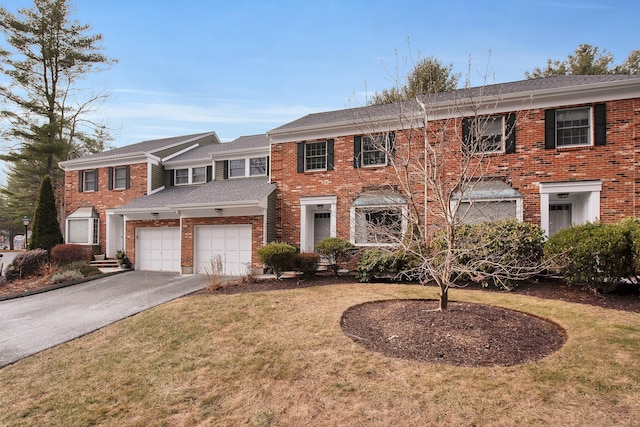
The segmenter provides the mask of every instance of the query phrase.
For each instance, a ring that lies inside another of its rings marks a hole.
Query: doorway
[[[314,221],[313,230],[314,230],[312,247],[315,251],[315,245],[319,242],[331,236],[331,212],[314,212]]]
[[[551,236],[561,229],[569,227],[572,223],[571,204],[553,204],[549,206],[549,236]]]

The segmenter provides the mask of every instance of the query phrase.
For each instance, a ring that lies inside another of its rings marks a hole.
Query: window
[[[484,153],[499,152],[503,151],[503,117],[491,117],[489,118],[478,118],[473,124],[471,132],[474,143],[474,151],[480,153]]]
[[[206,181],[211,179],[208,176],[207,166],[198,167],[178,169],[174,170],[174,185],[198,184],[208,182]]]
[[[206,182],[206,167],[196,167],[192,169],[192,183],[202,183]]]
[[[545,111],[545,149],[551,149],[569,147],[581,147],[606,145],[606,104],[596,104],[591,107],[584,107],[565,109],[550,109]]]
[[[113,189],[123,189],[127,188],[127,167],[113,167],[112,170],[112,177]]]
[[[87,192],[90,191],[97,191],[97,170],[87,170],[83,171],[81,179],[82,179],[81,186],[80,184],[81,191]]]
[[[557,147],[583,145],[590,145],[590,136],[591,132],[590,127],[590,108],[578,108],[580,109],[561,110],[556,112],[556,128],[557,136],[556,143]]]
[[[402,237],[403,226],[402,211],[401,207],[393,207],[386,206],[382,207],[359,207],[355,208],[355,228],[354,232],[355,236],[355,244],[364,245],[387,245]]]
[[[229,177],[233,178],[234,177],[244,177],[245,175],[245,159],[239,159],[237,160],[230,160],[229,163]]]
[[[261,157],[259,158],[252,158],[249,160],[250,164],[249,171],[251,176],[267,175],[267,157]]]
[[[334,139],[329,139],[325,141],[313,142],[301,142],[297,144],[297,172],[300,173],[310,171],[316,171],[333,170],[334,156]]]
[[[183,169],[176,169],[175,172],[175,185],[180,185],[189,184],[189,170],[190,169],[187,168]]]
[[[479,179],[474,182],[468,182],[463,193],[459,191],[454,192],[451,201],[451,208],[454,209],[457,203],[456,219],[460,224],[476,224],[488,221],[495,221],[503,219],[512,218],[522,221],[522,195],[508,183],[499,179]]]
[[[314,143],[309,143],[305,145],[305,170],[309,171],[312,170],[322,170],[327,168],[327,155],[326,142],[318,142]]]
[[[99,219],[97,213],[93,207],[83,207],[78,209],[67,217],[66,238],[66,243],[73,244],[95,245],[99,244]]]

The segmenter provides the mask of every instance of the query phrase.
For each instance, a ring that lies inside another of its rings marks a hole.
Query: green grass
[[[378,299],[435,297],[435,289],[400,285],[344,285],[251,294],[203,296],[183,298],[145,312],[74,341],[46,351],[0,370],[0,425],[17,426],[47,425],[52,426],[107,425],[113,426],[236,425],[269,426],[308,425],[418,426],[431,425],[635,425],[640,417],[640,314],[509,294],[452,289],[450,297],[454,300],[489,303],[538,315],[560,324],[568,333],[568,341],[561,350],[540,361],[512,367],[464,368],[394,359],[367,351],[344,336],[338,324],[343,311],[353,305]]]

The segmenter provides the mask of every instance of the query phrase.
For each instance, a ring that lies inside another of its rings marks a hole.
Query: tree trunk
[[[448,286],[447,288],[441,287],[439,297],[440,295],[439,306],[439,310],[442,311],[446,311],[448,307]]]

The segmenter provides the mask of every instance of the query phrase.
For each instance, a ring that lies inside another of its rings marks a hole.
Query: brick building
[[[370,225],[391,218],[402,223],[414,206],[422,205],[427,224],[437,226],[437,209],[419,174],[398,174],[399,167],[420,166],[420,148],[427,140],[432,147],[447,147],[440,186],[448,192],[450,203],[458,203],[461,222],[510,217],[540,225],[549,235],[568,225],[601,219],[607,223],[629,216],[638,216],[639,200],[637,157],[640,153],[640,76],[607,75],[603,76],[562,76],[492,85],[425,96],[417,102],[364,107],[311,114],[260,135],[244,137],[222,145],[212,133],[150,141],[60,163],[65,172],[66,242],[96,245],[111,258],[117,250],[125,250],[137,268],[202,273],[210,267],[212,257],[223,260],[225,274],[242,274],[246,268],[260,269],[256,249],[272,240],[286,241],[305,251],[313,251],[316,242],[328,236],[339,236],[361,246],[382,244],[381,238],[370,231]],[[463,187],[460,176],[469,177]]]

